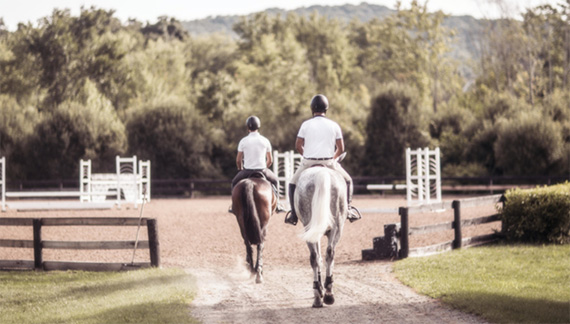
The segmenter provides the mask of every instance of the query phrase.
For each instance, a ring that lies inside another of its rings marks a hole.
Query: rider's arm
[[[238,151],[236,159],[236,163],[238,171],[243,169],[243,152],[239,151]]]
[[[304,151],[304,138],[298,137],[297,136],[295,146],[297,151],[302,155],[303,155]]]
[[[335,159],[341,155],[344,151],[344,142],[342,138],[336,140],[336,148],[335,153],[333,158]]]
[[[272,156],[271,152],[267,152],[266,155],[266,163],[268,169],[272,164]]]

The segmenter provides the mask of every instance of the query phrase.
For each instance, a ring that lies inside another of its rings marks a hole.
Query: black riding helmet
[[[316,95],[312,98],[310,106],[313,113],[318,112],[326,112],[328,109],[329,105],[328,100],[324,95],[320,94]]]
[[[251,116],[247,118],[246,123],[247,128],[252,131],[256,130],[260,128],[260,119],[256,116]]]

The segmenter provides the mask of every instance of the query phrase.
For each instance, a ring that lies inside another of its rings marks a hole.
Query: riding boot
[[[276,186],[272,184],[272,186],[274,193],[275,193],[277,202],[276,207],[276,212],[279,213],[284,212],[286,211],[280,203],[280,198],[279,193],[277,190]]]
[[[294,207],[294,193],[296,188],[296,184],[289,184],[289,200],[291,208],[290,210],[287,214],[285,218],[285,223],[287,223],[295,226],[297,224],[298,220]]]
[[[352,197],[352,188],[351,184],[353,183],[347,181],[347,193],[348,213],[347,218],[351,223],[358,220],[362,218],[362,217],[359,211],[356,207],[352,206],[351,207]]]

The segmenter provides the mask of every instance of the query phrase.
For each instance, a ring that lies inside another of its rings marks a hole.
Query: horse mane
[[[259,216],[255,207],[254,194],[254,187],[255,185],[253,181],[247,180],[249,181],[244,181],[244,186],[242,192],[242,198],[241,198],[243,207],[242,210],[242,215],[245,227],[245,231],[248,241],[252,244],[259,244],[263,242],[262,231]]]

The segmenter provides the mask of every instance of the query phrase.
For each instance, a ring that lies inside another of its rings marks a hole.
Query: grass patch
[[[423,294],[439,299],[445,303],[463,311],[479,315],[492,322],[501,323],[570,323],[570,245],[559,245],[535,246],[519,245],[515,246],[497,245],[493,246],[463,249],[443,254],[420,258],[408,258],[395,263],[394,270],[397,277],[403,282]]]
[[[189,305],[193,298],[196,290],[195,280],[181,269],[144,269],[135,271],[121,272],[104,272],[62,271],[44,272],[20,271],[0,272],[0,324],[16,323],[20,324],[37,323],[199,323],[191,318]]]

